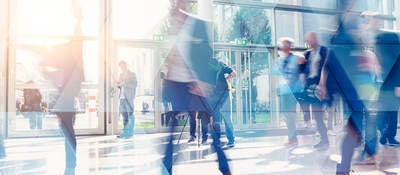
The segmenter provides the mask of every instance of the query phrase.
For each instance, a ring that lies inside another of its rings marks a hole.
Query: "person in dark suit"
[[[301,72],[305,77],[305,90],[310,86],[317,85],[320,83],[321,77],[321,73],[325,64],[325,60],[328,59],[330,52],[328,48],[320,45],[317,39],[317,34],[313,32],[310,32],[305,35],[306,42],[312,47],[304,53],[305,58],[304,62],[301,67]],[[323,118],[324,114],[323,107],[323,101],[318,99],[313,100],[299,100],[300,105],[303,111],[305,120],[306,118],[310,119],[310,113],[312,112],[316,122],[318,131],[321,136],[321,139],[319,143],[313,146],[315,150],[316,149],[320,150],[329,148],[329,142],[327,132],[327,128],[324,122]],[[311,111],[309,110],[311,105]]]
[[[120,90],[120,105],[119,109],[121,114],[123,117],[123,127],[124,125],[123,132],[118,136],[121,138],[128,138],[132,136],[133,136],[134,130],[135,119],[134,116],[134,101],[136,90],[137,85],[137,81],[136,74],[128,69],[127,64],[125,61],[120,61],[119,65],[121,70],[121,73],[119,79],[117,83],[117,86]]]

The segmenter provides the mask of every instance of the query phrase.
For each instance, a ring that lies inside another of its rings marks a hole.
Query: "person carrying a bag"
[[[323,119],[324,115],[323,104],[323,100],[328,97],[321,97],[318,89],[321,78],[321,73],[326,62],[329,56],[329,48],[320,45],[317,39],[317,34],[314,32],[310,32],[305,35],[305,39],[307,43],[311,48],[304,53],[305,58],[300,61],[301,67],[301,73],[304,74],[305,84],[303,93],[301,94],[299,102],[304,114],[304,118],[310,120],[310,113],[312,112],[316,122],[318,131],[321,136],[321,139],[319,143],[313,146],[314,149],[320,150],[329,149],[329,142],[327,132],[327,128],[325,124]],[[311,111],[309,110],[311,105]]]

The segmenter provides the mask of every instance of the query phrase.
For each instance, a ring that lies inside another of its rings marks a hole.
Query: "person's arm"
[[[223,72],[224,74],[228,74],[229,75],[225,78],[228,80],[232,78],[236,77],[236,71],[231,68],[231,67],[226,64],[220,62],[221,66],[222,66]]]
[[[327,55],[325,59],[325,61],[323,65],[321,70],[321,74],[319,83],[317,87],[318,91],[318,97],[320,100],[327,99],[328,97],[327,86],[326,82],[327,82],[328,73],[327,68],[328,61],[331,56],[330,54],[331,54],[329,50],[327,48]]]

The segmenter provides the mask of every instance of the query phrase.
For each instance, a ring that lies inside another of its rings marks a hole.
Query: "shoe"
[[[374,156],[370,156],[368,157],[364,158],[366,157],[359,158],[361,159],[353,164],[355,165],[376,165],[376,162]]]
[[[348,170],[347,168],[343,168],[343,167],[340,163],[336,165],[336,175],[351,175],[349,174],[354,173],[354,170]]]
[[[206,145],[207,144],[207,140],[205,139],[203,139],[201,143],[202,145]]]
[[[296,140],[294,141],[289,141],[285,143],[284,142],[284,146],[290,147],[291,146],[297,146],[298,145],[298,141]]]
[[[387,138],[382,136],[381,138],[380,136],[379,142],[383,145],[385,145],[387,142]]]
[[[320,150],[324,150],[329,148],[329,142],[324,142],[322,141],[312,147],[315,149]]]
[[[188,139],[188,143],[194,142],[196,137],[191,136],[189,140]]]
[[[391,146],[399,146],[400,144],[400,142],[396,140],[394,138],[392,139],[388,139],[388,145]]]
[[[124,139],[128,139],[133,137],[133,135],[128,135],[124,134],[126,135],[118,135],[117,138]]]
[[[233,148],[235,145],[235,143],[233,142],[229,142],[225,145],[229,148]]]

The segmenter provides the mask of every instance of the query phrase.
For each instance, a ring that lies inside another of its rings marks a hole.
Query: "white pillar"
[[[203,19],[212,21],[213,19],[213,11],[212,0],[198,0],[198,16]]]

